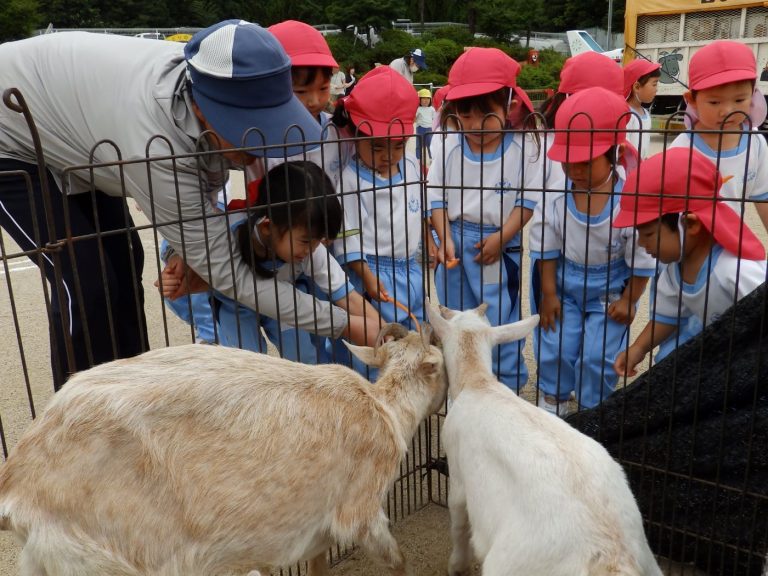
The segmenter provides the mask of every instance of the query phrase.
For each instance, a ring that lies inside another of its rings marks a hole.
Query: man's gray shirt
[[[226,217],[201,218],[202,214],[213,215],[210,198],[226,180],[230,165],[218,155],[156,160],[148,164],[141,159],[190,154],[206,148],[197,142],[202,130],[192,108],[182,44],[177,43],[80,32],[64,32],[0,45],[0,92],[12,87],[19,89],[27,103],[39,132],[47,166],[67,194],[87,192],[93,187],[111,196],[132,196],[161,233],[196,272],[211,283],[211,287],[270,317],[294,318],[294,287],[290,283],[256,279],[230,238]],[[326,335],[339,335],[347,325],[347,312],[327,302],[318,301],[303,292],[295,291],[297,326]],[[0,104],[0,157],[36,163],[32,137],[22,115]],[[122,166],[99,167],[91,177],[90,170],[64,171],[74,166],[118,161],[137,161]],[[115,145],[103,144],[93,147],[100,140],[109,140]]]

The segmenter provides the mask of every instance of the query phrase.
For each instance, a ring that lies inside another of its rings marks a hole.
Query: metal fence
[[[203,249],[190,243],[191,230],[225,230],[230,259],[243,258],[235,235],[226,234],[237,220],[254,216],[253,191],[266,169],[282,160],[240,167],[207,148],[191,155],[149,155],[145,158],[69,167],[45,192],[39,232],[50,226],[51,239],[29,238],[27,247],[16,244],[5,230],[0,238],[4,295],[0,300],[2,373],[0,429],[4,456],[54,393],[50,350],[54,348],[53,370],[81,370],[100,358],[98,350],[119,357],[123,313],[137,320],[136,351],[200,339],[199,331],[174,316],[154,285],[163,268],[163,235],[183,258],[193,250],[205,255],[196,272],[209,279],[217,268],[223,277],[228,267],[212,259],[217,247],[209,241]],[[695,564],[710,574],[760,574],[768,545],[768,466],[765,459],[768,397],[766,296],[761,291],[671,356],[634,379],[619,379],[616,392],[589,409],[569,398],[577,413],[568,421],[602,442],[623,463],[644,515],[649,540],[656,554]],[[462,207],[491,190],[497,205],[479,204],[480,212],[511,213],[510,192],[545,203],[572,190],[547,188],[547,169],[537,173],[538,182],[523,185],[525,174],[537,161],[545,165],[552,132],[481,132],[474,137],[508,139],[520,148],[521,165],[494,181],[484,180],[483,154],[474,160],[479,172],[472,172],[458,159],[450,160],[446,147],[461,134],[453,131],[433,134],[438,142],[430,170],[453,171],[459,180],[435,186],[429,182],[427,153],[421,163],[411,157],[412,145],[387,179],[366,164],[353,139],[327,140],[319,150],[298,155],[324,165],[331,173],[331,161],[351,166],[349,174],[335,174],[337,191],[346,211],[358,211],[357,228],[345,227],[335,245],[334,257],[345,261],[347,240],[358,233],[371,267],[388,265],[384,245],[409,242],[406,223],[415,209],[418,219],[437,193],[438,203],[453,195]],[[395,522],[432,503],[446,504],[449,482],[444,465],[440,434],[444,411],[422,424],[389,495],[386,511]],[[528,256],[533,247],[526,233],[500,257],[504,265],[478,269],[479,295],[510,272],[514,254],[519,276],[513,302],[524,317],[536,305],[532,285],[536,270]],[[131,178],[147,174],[147,197],[133,200],[125,189],[119,201],[122,223],[109,227],[100,225],[98,183],[103,177]],[[431,232],[418,227],[419,251],[409,254],[420,274],[406,271],[407,283],[417,282],[422,295],[437,300],[448,288],[434,275],[429,247]],[[173,188],[175,213],[158,209],[154,166],[175,170],[196,170],[200,186],[192,191]],[[536,403],[542,371],[558,369],[541,363],[533,344],[517,350],[519,361],[511,378],[523,377],[515,391]],[[82,194],[59,197],[65,215],[71,215],[78,199],[85,203],[78,208],[95,215],[97,233],[78,237],[51,212],[57,183],[66,192],[82,189]],[[289,313],[270,330],[261,323],[258,347],[271,354],[302,355],[301,339],[291,351],[283,339],[293,319]],[[5,182],[14,181],[32,196],[33,180],[46,172],[41,166],[39,174],[12,169],[0,172],[0,204]],[[754,210],[759,201],[742,198],[742,216],[767,242],[763,225]],[[633,339],[655,307],[646,289],[631,332]],[[117,242],[127,251],[120,260],[129,272],[113,277],[108,251]],[[93,286],[102,287],[102,319],[81,312],[92,304]],[[677,133],[662,129],[651,136],[654,151],[666,149]],[[83,350],[76,350],[68,331],[78,319],[85,330]],[[338,359],[332,340],[313,341],[314,351]],[[390,296],[412,310],[423,305],[394,287]],[[97,262],[78,261],[78,248],[89,246]],[[606,336],[582,333],[579,338],[607,346]],[[218,169],[231,179],[224,189],[210,175]],[[478,228],[468,220],[463,225],[483,236],[499,227]],[[377,231],[377,222],[384,223],[377,237],[364,236],[360,229]],[[371,212],[362,213],[365,194],[372,195]],[[332,550],[331,561],[340,560],[349,550]],[[133,301],[119,300],[128,282]],[[312,286],[296,284],[297,289],[313,295]],[[179,311],[192,313],[192,302],[184,302]],[[74,285],[62,285],[61,277],[74,278]],[[216,326],[213,341],[221,340],[221,326]],[[189,206],[198,206],[199,215],[191,218]],[[211,280],[210,290],[228,290]],[[267,215],[281,205],[266,203]],[[618,193],[608,193],[611,203],[619,201]],[[759,167],[744,165],[745,176]],[[262,311],[271,308],[256,297]],[[416,205],[406,194],[415,190]],[[376,162],[388,166],[386,154]],[[613,367],[604,360],[603,372]],[[301,566],[287,573],[303,573]],[[406,313],[397,318],[409,322]]]

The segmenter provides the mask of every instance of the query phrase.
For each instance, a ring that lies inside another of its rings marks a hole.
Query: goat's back
[[[151,351],[141,356],[102,365],[74,376],[55,397],[42,416],[33,423],[0,470],[0,513],[24,540],[55,523],[76,542],[92,542],[94,549],[111,549],[130,564],[157,574],[169,551],[186,549],[185,558],[172,560],[201,568],[203,574],[221,569],[217,562],[227,557],[227,569],[253,568],[251,557],[257,556],[266,564],[298,561],[309,548],[326,546],[328,541],[316,542],[315,526],[302,531],[306,518],[328,518],[324,538],[351,539],[355,517],[362,522],[376,513],[402,455],[401,440],[393,438],[391,417],[369,393],[369,383],[343,366],[309,366],[232,348],[192,345]],[[275,551],[294,546],[288,555]]]
[[[558,418],[519,398],[496,381],[465,388],[451,406],[445,422],[444,435],[452,482],[465,496],[472,529],[472,541],[477,554],[493,563],[501,556],[507,564],[499,573],[546,574],[550,576],[583,574],[660,574],[646,542],[640,515],[622,469],[597,442],[583,435]],[[629,558],[637,561],[638,571],[621,571]],[[502,552],[492,549],[500,544],[506,549]],[[614,565],[617,571],[602,571]],[[509,561],[520,562],[512,569]]]

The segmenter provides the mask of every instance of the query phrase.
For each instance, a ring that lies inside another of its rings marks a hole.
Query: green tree
[[[35,28],[39,25],[39,21],[40,17],[36,0],[9,0],[0,6],[0,42],[21,39],[30,36]]]
[[[329,21],[339,25],[342,29],[349,24],[357,25],[360,29],[365,30],[372,26],[380,30],[388,26],[391,21],[401,16],[405,11],[405,5],[403,0],[356,0],[352,2],[341,0],[334,0],[325,8],[325,13]]]
[[[545,26],[544,5],[543,0],[482,0],[482,9],[478,15],[478,27],[487,34],[499,40],[506,40],[514,33],[521,33],[521,36],[529,36],[531,31]],[[522,39],[521,44],[526,45]]]
[[[54,28],[84,28],[95,27],[101,25],[101,19],[99,11],[95,4],[92,0],[39,0],[39,10],[42,25],[53,24]]]

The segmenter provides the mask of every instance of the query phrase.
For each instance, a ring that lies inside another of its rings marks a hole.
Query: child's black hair
[[[447,120],[451,117],[455,119],[462,114],[467,114],[475,110],[484,115],[492,114],[495,108],[501,107],[504,111],[506,117],[501,119],[505,122],[508,111],[510,88],[505,87],[496,91],[485,94],[470,97],[444,101],[441,116],[444,129]]]
[[[301,86],[308,86],[314,83],[319,75],[322,75],[323,79],[327,81],[330,81],[332,74],[332,70],[330,67],[308,66],[292,66],[291,71],[292,83]]]
[[[256,203],[247,220],[238,226],[236,233],[237,242],[244,260],[259,276],[270,278],[276,273],[261,266],[261,259],[254,253],[252,245],[252,229],[262,217],[268,217],[271,223],[282,234],[297,226],[305,226],[311,239],[335,239],[342,227],[343,212],[332,182],[323,170],[313,162],[303,161],[291,161],[273,167],[260,182]]]
[[[555,124],[555,117],[558,110],[562,103],[567,99],[568,95],[562,92],[555,92],[552,96],[545,100],[541,105],[539,109],[540,112],[543,117],[545,125],[544,128],[553,129]]]
[[[655,78],[661,78],[661,70],[662,69],[658,68],[653,71],[638,78],[637,82],[640,86],[644,86],[650,79]]]
[[[666,213],[660,216],[659,221],[673,231],[677,231],[680,217],[679,213],[673,212],[675,213]]]

